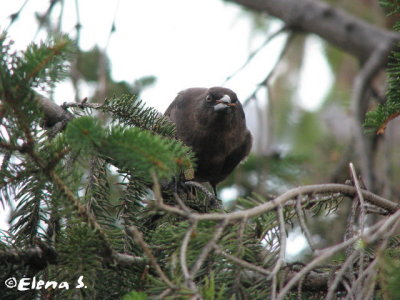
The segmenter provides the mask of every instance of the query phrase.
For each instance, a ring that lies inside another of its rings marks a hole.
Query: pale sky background
[[[128,0],[112,1],[80,0],[79,5],[80,23],[82,24],[80,45],[83,50],[89,50],[96,45],[103,49],[107,43],[114,15],[116,22],[116,32],[112,35],[107,48],[107,53],[111,62],[113,79],[131,82],[145,75],[153,75],[157,77],[157,83],[142,94],[142,99],[162,113],[180,90],[195,86],[208,87],[220,85],[245,62],[249,54],[264,42],[268,34],[277,31],[282,25],[279,21],[274,21],[263,31],[254,31],[252,21],[239,6],[217,0],[204,0],[200,1],[186,0],[152,0],[134,1]],[[332,75],[322,52],[322,43],[317,37],[311,36],[306,41],[306,55],[300,75],[299,89],[296,98],[304,109],[312,110],[318,108],[332,83]],[[263,49],[247,67],[225,85],[235,91],[241,99],[245,99],[251,94],[258,83],[262,81],[273,65],[282,47],[285,36],[281,35]],[[37,23],[34,17],[34,12],[44,13],[50,1],[38,0],[29,0],[17,21],[9,28],[8,35],[15,43],[15,48],[22,49],[36,36],[36,41],[44,38],[43,32],[36,35]],[[63,31],[75,37],[76,13],[75,1],[65,1],[62,27]],[[9,25],[9,16],[22,6],[25,0],[1,0],[0,27],[2,31]],[[73,87],[68,83],[63,83],[57,88],[55,98],[58,103],[74,101]],[[225,198],[232,198],[235,188],[225,190]],[[7,228],[7,223],[0,217],[0,228]],[[52,14],[57,17],[59,10],[56,9]],[[83,89],[82,96],[86,96]]]
[[[144,0],[140,1],[122,0],[97,1],[93,0],[80,0],[79,5],[80,22],[82,26],[80,42],[82,50],[89,50],[96,45],[104,48],[107,43],[112,22],[115,15],[116,31],[111,37],[107,50],[112,66],[112,75],[115,80],[123,80],[130,82],[145,75],[153,75],[157,77],[156,85],[143,93],[142,97],[145,102],[163,112],[179,91],[194,86],[209,87],[222,84],[226,78],[239,68],[247,58],[250,52],[262,44],[270,32],[274,32],[283,25],[278,21],[273,22],[265,31],[254,31],[252,21],[239,6],[218,0],[204,0],[200,1],[186,0]],[[307,109],[316,109],[333,80],[324,57],[321,53],[322,48],[321,41],[315,37],[310,37],[306,44],[306,56],[302,72],[298,98],[302,106]],[[261,51],[248,66],[226,85],[237,93],[240,99],[246,99],[271,68],[279,54],[285,36],[281,35]],[[36,34],[37,28],[34,12],[44,13],[50,1],[38,0],[28,0],[18,20],[9,29],[9,37],[14,40],[16,48],[23,49],[36,36],[36,40],[44,39],[44,33]],[[77,23],[75,1],[65,1],[62,27],[64,32],[75,35],[74,27]],[[9,16],[20,8],[26,0],[3,0],[1,4],[0,19],[0,28],[5,29],[9,23]],[[68,84],[61,84],[55,99],[60,102],[73,101],[73,90]],[[53,15],[58,17],[58,9],[54,9]]]

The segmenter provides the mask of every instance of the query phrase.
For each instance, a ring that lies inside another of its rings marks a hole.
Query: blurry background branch
[[[400,39],[400,34],[379,28],[361,19],[351,15],[322,1],[310,0],[283,0],[278,2],[271,0],[228,0],[258,12],[264,12],[283,21],[287,27],[308,33],[312,33],[316,34],[330,43],[357,57],[362,62],[366,62],[375,52],[378,48],[382,48],[386,50],[386,57],[381,57],[380,62],[382,68],[384,66],[390,51]]]

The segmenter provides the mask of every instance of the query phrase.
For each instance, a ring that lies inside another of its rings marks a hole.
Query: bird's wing
[[[251,149],[252,143],[252,137],[251,132],[247,131],[245,139],[241,145],[239,146],[232,152],[227,156],[224,162],[221,173],[226,176],[230,174],[233,170],[249,153]]]

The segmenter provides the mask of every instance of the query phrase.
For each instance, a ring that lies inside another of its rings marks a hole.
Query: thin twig
[[[257,86],[253,92],[248,98],[244,100],[242,106],[246,106],[251,99],[255,98],[255,97],[257,93],[261,88],[262,87],[267,85],[271,79],[273,75],[274,75],[277,68],[286,54],[293,39],[295,35],[292,31],[286,39],[285,44],[284,44],[280,54],[271,70],[263,80],[257,84]]]
[[[355,229],[354,231],[355,225],[355,218],[357,210],[357,207],[359,204],[357,200],[357,197],[354,197],[352,203],[350,213],[348,216],[347,221],[346,228],[344,236],[344,241],[345,241],[353,237],[354,235]],[[353,245],[349,245],[345,250],[345,257],[346,259],[351,256],[354,251],[354,249]],[[351,281],[354,281],[355,279],[353,271],[353,265],[350,265],[347,273],[348,277]]]
[[[84,98],[81,102],[77,103],[78,102],[65,102],[60,106],[64,109],[71,108],[82,108],[80,109],[87,108],[97,109],[99,108],[103,105],[99,103],[87,103],[87,98]]]
[[[364,235],[359,234],[339,244],[325,249],[320,251],[316,251],[317,256],[300,271],[287,282],[285,286],[281,290],[277,297],[277,300],[283,300],[285,296],[291,289],[303,276],[311,271],[315,267],[321,263],[321,262],[330,257],[334,254],[344,249],[358,240],[361,239],[365,240],[367,243],[371,243],[383,236],[385,232],[388,233],[388,228],[396,227],[400,221],[400,210],[395,213],[389,217],[377,223],[369,228],[369,230],[366,230]]]
[[[305,220],[305,216],[301,206],[301,196],[299,196],[297,201],[296,202],[296,207],[295,207],[299,222],[301,228],[305,236],[310,248],[313,253],[315,249],[315,248],[313,244],[312,238],[309,230],[306,224]]]
[[[321,184],[319,185],[310,185],[302,186],[292,189],[281,195],[267,202],[252,208],[240,211],[236,211],[231,213],[210,213],[204,214],[194,213],[188,216],[186,212],[179,208],[156,201],[155,205],[159,208],[168,212],[200,221],[203,220],[231,220],[249,218],[262,214],[275,208],[281,205],[294,205],[297,203],[291,200],[301,195],[324,193],[322,194],[331,193],[338,193],[343,195],[354,196],[357,192],[355,187],[341,184]],[[365,200],[379,207],[386,209],[391,214],[395,213],[399,208],[398,204],[370,192],[365,190],[361,190]],[[314,202],[327,201],[324,199],[314,200]]]
[[[174,198],[182,209],[184,211],[189,215],[191,214],[191,211],[189,207],[187,206],[186,205],[175,191],[173,194]]]
[[[192,219],[192,214],[188,214],[187,211],[181,209],[174,206],[169,205],[165,204],[162,197],[160,185],[157,177],[154,171],[150,174],[152,175],[153,183],[153,190],[155,198],[155,206],[159,209],[172,213],[188,218]]]
[[[156,202],[158,205],[162,205],[163,204],[163,200],[162,196],[161,189],[158,179],[158,178],[155,172],[153,171],[152,170],[151,174],[153,182],[153,190]]]
[[[118,252],[114,253],[113,258],[116,262],[118,265],[125,266],[129,266],[134,264],[137,265],[142,265],[147,261],[142,257],[140,257],[131,255],[124,253],[116,253]]]
[[[364,198],[361,192],[361,189],[357,176],[353,163],[350,163],[349,166],[353,180],[355,186],[357,191],[358,198],[360,202],[360,212],[359,221],[360,231],[363,236],[365,225],[365,220],[366,216],[365,207],[365,203]],[[362,276],[363,271],[364,267],[364,247],[361,247],[360,253],[359,266],[359,272],[358,276]]]
[[[347,295],[345,299],[354,300],[354,299],[351,288],[347,282],[346,281],[342,281],[344,282],[342,283],[345,288],[347,292]]]
[[[245,218],[241,220],[239,229],[238,234],[238,240],[237,245],[238,243],[238,248],[237,252],[238,256],[241,256],[243,251],[243,238],[246,227],[248,220]]]
[[[334,294],[337,287],[339,283],[342,279],[345,274],[346,270],[348,269],[350,265],[354,263],[354,261],[357,256],[359,252],[359,250],[357,250],[352,253],[346,260],[342,265],[340,269],[338,273],[337,271],[335,278],[329,286],[328,292],[326,298],[324,299],[329,300],[333,299]]]
[[[104,48],[104,52],[106,53],[109,46],[112,34],[114,33],[116,29],[115,25],[118,11],[119,10],[120,0],[118,0],[116,5],[112,22],[109,34],[107,38],[107,40]]]
[[[193,278],[192,278],[187,265],[187,258],[186,258],[188,246],[191,237],[197,225],[197,221],[193,221],[192,223],[186,232],[184,237],[180,251],[180,262],[183,275],[185,279],[186,285],[191,289],[195,291],[197,290],[195,283],[193,282]]]
[[[28,2],[30,0],[25,0],[24,2],[16,13],[14,13],[11,15],[10,16],[10,22],[7,26],[4,31],[7,32],[8,32],[13,23],[17,20],[17,19]]]
[[[80,15],[79,2],[80,1],[76,0],[74,1],[75,6],[76,22],[75,28],[76,30],[76,41],[79,46],[80,40],[80,36],[82,26],[81,21]]]
[[[146,242],[144,241],[142,233],[138,230],[136,226],[132,225],[128,227],[127,228],[127,232],[133,237],[135,241],[143,250],[145,254],[148,258],[150,263],[153,267],[159,276],[164,282],[166,284],[172,289],[176,289],[176,286],[170,281],[157,262],[157,261],[150,248]]]
[[[370,265],[366,269],[357,279],[353,284],[356,295],[359,295],[358,299],[370,299],[366,297],[373,292],[373,288],[371,291],[371,286],[375,286],[375,281],[369,283],[364,281],[364,276],[366,279],[376,277],[377,267],[379,260],[379,253],[383,253],[388,243],[390,237],[398,230],[398,226],[400,222],[398,219],[394,225],[390,227],[386,227],[380,232],[375,233],[374,238],[382,238],[383,240],[380,245],[377,251],[378,255]],[[359,289],[363,289],[363,288],[367,287],[366,295],[360,292],[359,293]],[[385,232],[385,236],[381,236],[381,232]],[[366,296],[363,298],[361,296]]]
[[[280,250],[278,259],[268,279],[271,279],[272,276],[276,276],[276,275],[281,268],[284,263],[285,256],[286,250],[286,239],[287,241],[286,234],[285,221],[284,219],[283,210],[282,206],[278,206],[277,210],[277,214],[279,222],[279,226],[280,246]]]
[[[276,273],[274,274],[272,274],[271,292],[271,300],[275,300],[276,299],[277,287],[277,277]]]
[[[210,240],[203,248],[201,252],[193,266],[190,271],[190,278],[194,278],[199,270],[201,266],[210,252],[214,247],[214,246],[221,236],[225,228],[228,223],[225,219],[221,224],[218,224],[213,236]]]
[[[382,67],[382,62],[387,60],[388,47],[392,47],[390,44],[388,45],[378,45],[375,50],[364,64],[362,68],[354,80],[352,100],[352,108],[354,120],[354,134],[356,145],[357,154],[360,159],[361,174],[367,188],[369,189],[373,188],[372,175],[371,155],[369,145],[367,145],[367,139],[363,131],[363,126],[364,110],[367,105],[366,96],[366,91],[369,87],[372,79]]]
[[[365,204],[366,213],[369,214],[380,215],[384,216],[388,215],[388,212],[385,210],[379,207],[373,206],[375,205]]]
[[[173,293],[173,290],[169,288],[165,290],[162,293],[156,297],[156,299],[165,299],[172,291]]]
[[[302,280],[301,278],[298,284],[297,293],[297,300],[301,300],[303,299],[302,296],[303,282],[304,284],[305,277],[302,277]]]
[[[245,68],[260,51],[266,46],[276,37],[282,33],[288,30],[290,28],[286,25],[280,28],[280,29],[268,36],[266,40],[256,49],[251,53],[241,67],[240,67],[233,73],[226,78],[224,83],[221,85],[224,85],[230,80],[234,77]]]
[[[37,18],[39,24],[35,34],[32,40],[36,40],[37,37],[40,31],[46,24],[46,22],[50,22],[51,16],[51,14],[54,8],[58,1],[54,0],[55,1],[49,1],[49,5],[45,13],[41,14],[42,15],[38,14]]]
[[[359,288],[360,287],[361,289],[366,287],[364,279],[366,278],[367,279],[371,277],[375,277],[376,275],[377,268],[378,262],[379,257],[376,257],[369,265],[365,270],[363,274],[363,276],[357,278],[353,285],[353,290],[357,291]],[[369,298],[360,298],[363,299],[371,299]],[[372,285],[374,284],[370,284],[368,285]]]
[[[215,244],[214,247],[216,253],[221,255],[228,259],[239,266],[240,266],[244,268],[252,270],[261,274],[261,275],[268,276],[272,273],[271,272],[263,268],[256,265],[252,264],[237,257],[229,254],[222,250],[220,246]]]
[[[355,188],[351,186],[340,184],[323,184],[319,185],[313,185],[303,186],[292,189],[281,195],[267,202],[252,208],[225,214],[223,213],[212,213],[204,214],[194,213],[191,217],[197,220],[222,220],[226,219],[230,220],[246,218],[250,218],[262,214],[288,202],[288,201],[301,195],[305,195],[319,193],[341,193],[345,195],[354,196],[357,192]],[[400,205],[365,190],[361,190],[365,200],[371,203],[387,210],[391,213],[393,213],[397,211]],[[167,210],[176,212],[176,208],[163,206]],[[182,211],[178,214],[185,215]]]
[[[280,250],[279,254],[278,259],[273,269],[267,279],[270,280],[272,277],[272,292],[271,299],[274,300],[276,299],[277,287],[278,280],[277,277],[278,272],[281,268],[284,263],[285,254],[286,250],[286,234],[285,221],[284,219],[282,206],[278,206],[277,210],[277,214],[279,222],[280,247]]]

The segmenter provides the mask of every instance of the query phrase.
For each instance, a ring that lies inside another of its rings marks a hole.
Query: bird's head
[[[213,87],[209,89],[204,100],[206,104],[206,106],[211,107],[212,107],[215,112],[219,112],[228,111],[233,108],[237,106],[239,102],[238,101],[237,95],[231,90],[226,88],[220,87]]]

